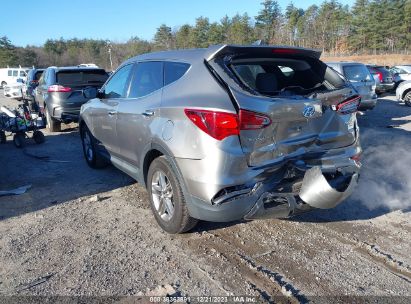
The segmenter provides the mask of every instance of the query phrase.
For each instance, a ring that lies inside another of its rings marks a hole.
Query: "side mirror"
[[[104,99],[105,97],[105,93],[103,89],[99,89],[98,91],[97,89],[97,95],[96,97],[100,99]]]
[[[87,99],[92,99],[97,97],[98,93],[96,88],[90,87],[91,88],[87,88],[83,90],[83,96]]]

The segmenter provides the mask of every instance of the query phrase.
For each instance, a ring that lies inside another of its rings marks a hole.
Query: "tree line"
[[[263,0],[258,16],[252,17],[246,13],[223,17],[219,22],[210,22],[209,18],[202,16],[196,19],[195,24],[186,24],[174,28],[165,24],[160,25],[151,41],[133,37],[125,42],[114,42],[106,40],[82,39],[49,39],[41,46],[15,47],[6,36],[0,39],[0,67],[20,65],[27,66],[73,65],[92,62],[107,69],[115,68],[127,58],[143,53],[154,51],[174,49],[208,47],[209,45],[226,43],[247,45],[259,40],[263,43],[296,46],[320,49],[326,54],[334,55],[408,53],[411,47],[411,0],[356,0],[352,7],[342,4],[336,0],[325,0],[320,6],[312,5],[305,9],[299,8],[291,2],[283,10],[276,0]]]

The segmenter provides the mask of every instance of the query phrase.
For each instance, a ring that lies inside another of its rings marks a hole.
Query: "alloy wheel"
[[[87,160],[91,162],[93,159],[94,154],[91,139],[89,133],[86,131],[85,131],[83,136],[83,140],[84,148],[87,159]]]
[[[152,183],[152,187],[151,189],[154,206],[160,217],[165,221],[170,221],[173,216],[174,212],[173,193],[173,189],[169,179],[163,171],[159,170],[153,173]]]

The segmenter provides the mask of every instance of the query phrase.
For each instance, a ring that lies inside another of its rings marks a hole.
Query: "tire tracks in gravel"
[[[351,237],[346,234],[330,228],[325,225],[317,223],[315,224],[309,224],[316,227],[322,231],[320,232],[330,235],[342,243],[353,247],[354,250],[370,261],[379,266],[383,267],[390,272],[395,275],[399,277],[405,281],[411,284],[411,267],[404,262],[394,257],[394,255],[390,253],[382,251],[377,245],[362,241],[356,237]]]
[[[245,282],[251,290],[257,292],[261,300],[270,303],[276,303],[280,297],[282,302],[291,303],[308,303],[309,301],[305,295],[281,274],[259,264],[229,238],[225,235],[219,235],[207,232],[201,234],[208,237],[189,236],[185,241],[186,245],[198,256],[208,256],[208,263],[212,263],[215,268],[231,268],[231,282],[226,282],[227,285],[231,285],[229,290],[236,290],[235,284],[239,280]],[[227,278],[221,278],[224,282]]]

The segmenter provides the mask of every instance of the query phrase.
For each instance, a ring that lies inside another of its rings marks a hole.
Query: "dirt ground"
[[[262,302],[336,302],[336,296],[344,302],[361,301],[372,295],[378,301],[409,303],[411,298],[411,185],[410,154],[411,108],[397,102],[393,95],[380,98],[377,108],[359,117],[364,152],[362,176],[358,189],[350,199],[334,209],[309,213],[291,219],[228,223],[224,224],[201,222],[193,232],[182,235],[168,235],[159,229],[150,211],[146,191],[130,178],[111,166],[102,170],[91,170],[83,159],[78,131],[73,124],[57,134],[46,133],[46,143],[37,146],[29,139],[24,150],[15,149],[9,136],[8,143],[0,146],[0,190],[31,184],[31,189],[23,195],[0,197],[0,298],[15,295],[101,296],[154,295],[171,294],[183,296],[214,296],[241,295],[258,296]],[[11,103],[1,97],[0,104]]]

